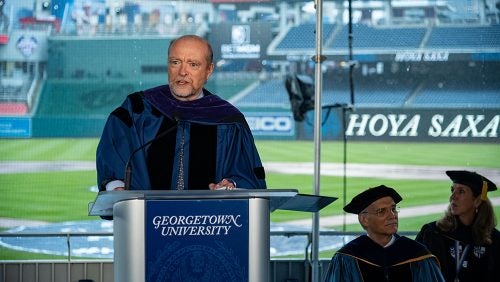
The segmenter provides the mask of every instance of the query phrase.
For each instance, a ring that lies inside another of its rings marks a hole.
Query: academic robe
[[[208,189],[208,183],[217,183],[224,178],[231,178],[239,188],[258,189],[266,189],[265,173],[249,127],[242,113],[233,105],[204,89],[204,97],[193,101],[180,101],[173,97],[168,86],[164,85],[141,92],[130,94],[119,108],[114,110],[108,118],[96,152],[97,179],[100,190],[105,190],[105,185],[114,180],[124,180],[126,164],[130,158],[131,172],[130,190],[166,189]]]
[[[420,281],[424,282],[439,281],[444,281],[439,268],[436,258],[421,244],[406,237],[395,234],[395,240],[392,245],[384,248],[375,242],[366,235],[363,235],[353,240],[336,252],[331,261],[324,282],[367,282],[371,281],[375,282],[392,281],[396,282],[407,281]]]
[[[456,281],[457,257],[461,265],[459,268],[458,281],[470,281],[479,282],[500,281],[500,232],[494,229],[491,235],[493,243],[490,245],[479,245],[473,243],[472,227],[463,225],[459,220],[458,226],[455,230],[448,232],[443,232],[436,226],[436,222],[425,224],[417,235],[416,240],[422,243],[437,257],[440,262],[442,272],[446,281]],[[457,254],[457,246],[458,248],[458,257]]]

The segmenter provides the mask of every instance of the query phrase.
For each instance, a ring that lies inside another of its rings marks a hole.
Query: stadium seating
[[[400,107],[404,105],[413,87],[408,88],[408,85],[397,85],[389,86],[382,81],[378,83],[368,82],[357,85],[355,96],[355,103],[360,106],[369,107]],[[289,106],[288,95],[285,88],[284,81],[275,79],[262,82],[251,91],[251,95],[247,95],[235,104],[240,107],[270,107],[281,108]],[[325,83],[322,95],[322,105],[328,105],[339,103],[350,103],[350,91],[348,85],[344,82],[339,82],[339,84],[333,83]]]
[[[33,81],[33,78],[29,77],[27,78],[18,78],[14,79],[8,78],[3,78],[0,84],[0,116],[5,115],[24,115],[28,114],[30,106],[29,90],[31,85]]]
[[[423,107],[430,108],[443,107],[474,108],[500,108],[500,93],[498,92],[500,88],[500,82],[484,84],[480,82],[472,83],[468,81],[463,82],[459,81],[453,81],[456,83],[445,83],[432,80],[427,80],[420,93],[414,98],[412,105],[414,107]]]
[[[353,36],[353,47],[364,49],[381,49],[389,50],[406,48],[411,49],[419,48],[423,43],[423,47],[432,48],[444,47],[449,48],[496,48],[500,47],[500,25],[482,26],[436,26],[432,27],[428,39],[425,43],[424,40],[428,27],[423,26],[415,27],[375,27],[362,24],[354,24],[352,32]],[[306,23],[291,28],[276,46],[276,50],[287,50],[313,48],[315,47],[315,24]],[[329,49],[346,49],[348,46],[348,25],[341,26],[338,32],[334,33],[336,26],[333,24],[324,24],[325,51]]]
[[[384,80],[358,79],[355,88],[355,104],[360,107],[408,107],[419,108],[423,107],[438,108],[500,108],[500,96],[498,90],[500,86],[500,82],[490,83],[486,86],[479,81],[472,83],[468,81],[458,81],[453,85],[441,85],[439,81],[431,79],[409,80],[404,83],[389,83]],[[283,80],[274,79],[261,82],[246,95],[235,103],[238,107],[269,107],[278,108],[289,107],[289,100]],[[333,79],[327,79],[323,85],[322,100],[322,105],[331,105],[337,103],[351,103],[349,84],[344,80],[331,81]],[[416,93],[412,93],[415,89],[419,89]]]
[[[398,74],[394,73],[392,79],[380,78],[378,81],[368,77],[355,77],[355,104],[361,107],[394,107],[473,108],[500,108],[499,84],[496,74],[495,64],[485,66],[481,70],[466,65],[467,60],[471,60],[470,64],[487,59],[499,60],[498,49],[500,45],[500,25],[456,25],[452,26],[426,25],[408,25],[385,27],[377,27],[359,23],[353,25],[353,47],[358,58],[366,58],[370,61],[376,61],[377,55],[381,51],[389,57],[396,51],[408,51],[412,54],[417,54],[422,50],[433,51],[446,50],[456,50],[464,61],[460,64],[447,62],[449,69],[436,69],[426,75],[417,72],[413,73],[402,71]],[[305,23],[291,28],[286,35],[277,38],[272,51],[287,53],[292,51],[296,54],[315,47],[315,24]],[[247,105],[264,104],[279,107],[288,102],[285,88],[281,80],[263,82],[252,90],[250,95],[238,101],[238,105]],[[322,99],[323,104],[350,103],[350,92],[346,71],[341,79],[336,80],[326,74],[324,77]],[[348,42],[348,25],[324,24],[324,52],[341,52],[347,54]],[[443,73],[441,80],[448,82],[444,84],[434,76]],[[449,72],[455,68],[461,69],[461,73]],[[481,77],[476,76],[481,73]]]
[[[489,74],[486,83],[487,87],[483,85],[484,79],[476,77],[466,81],[462,78],[450,81],[459,81],[454,85],[442,84],[431,76],[416,76],[412,73],[388,74],[391,78],[377,76],[377,79],[360,75],[359,70],[355,82],[355,104],[359,107],[435,107],[446,108],[461,107],[496,108],[500,107],[499,89],[500,83],[490,79],[495,76]],[[488,48],[494,50],[500,48],[500,25],[482,26],[420,26],[376,27],[363,24],[354,24],[353,29],[354,38],[353,45],[356,51],[362,50],[366,54],[375,54],[381,51],[390,53],[399,50],[441,49]],[[37,112],[38,116],[105,116],[120,103],[126,94],[155,85],[135,85],[123,83],[109,83],[103,84],[91,82],[87,83],[78,81],[58,82],[49,79],[43,89]],[[233,99],[236,106],[244,108],[252,107],[260,110],[281,109],[290,107],[283,79],[274,74],[273,79],[243,78],[237,75],[248,71],[248,60],[228,60],[217,67],[217,74],[210,79],[207,88],[226,99]],[[298,53],[315,48],[315,33],[316,25],[312,23],[304,23],[290,28],[284,36],[278,36],[270,46],[275,46],[273,50],[281,50],[285,53],[294,49]],[[321,103],[325,105],[351,102],[347,71],[343,70],[342,77],[325,73]],[[345,52],[348,46],[348,27],[325,22],[323,29],[325,43],[324,50],[335,50]],[[8,96],[9,91],[5,88],[2,95]],[[476,55],[484,54],[477,50]],[[54,105],[64,104],[63,108]],[[496,71],[489,69],[485,73]],[[3,97],[1,101],[10,101]],[[461,76],[468,77],[469,73]]]
[[[4,102],[0,102],[0,115],[6,115],[11,116],[16,115],[16,116],[20,115],[24,115],[28,113],[28,108],[26,104],[22,102],[14,102],[8,103]]]
[[[382,49],[405,48],[418,48],[424,37],[427,28],[420,27],[392,28],[376,28],[361,24],[353,25],[353,47],[358,48]],[[343,26],[340,32],[335,37],[332,44],[324,47],[326,48],[348,48],[348,26]]]
[[[491,26],[463,27],[434,27],[427,43],[427,48],[500,48],[500,25],[493,25]]]
[[[316,28],[315,24],[311,23],[307,23],[292,27],[288,32],[281,42],[277,45],[276,49],[313,49],[315,46],[315,32]],[[329,38],[334,30],[335,25],[331,24],[324,24],[323,28],[323,32],[324,38]]]

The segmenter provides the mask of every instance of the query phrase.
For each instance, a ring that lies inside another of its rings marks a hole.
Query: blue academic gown
[[[114,110],[108,118],[96,152],[97,179],[100,190],[104,190],[107,183],[114,180],[124,180],[126,164],[129,158],[132,169],[130,189],[135,190],[164,189],[208,189],[208,183],[216,183],[225,178],[231,178],[239,188],[258,189],[266,189],[265,173],[249,127],[242,113],[228,102],[204,89],[204,97],[190,102],[180,101],[173,97],[167,84],[140,92],[130,94],[119,108]],[[152,140],[150,144],[144,145]]]
[[[367,235],[363,235],[353,240],[336,252],[331,261],[324,282],[366,282],[371,281],[375,282],[392,281],[396,282],[405,281],[420,281],[424,282],[439,281],[444,281],[436,258],[421,244],[406,237],[395,234],[395,240],[392,245],[384,248],[370,239]]]

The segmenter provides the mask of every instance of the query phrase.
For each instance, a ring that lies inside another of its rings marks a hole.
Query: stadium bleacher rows
[[[500,25],[480,26],[447,26],[391,27],[375,27],[362,24],[354,24],[352,32],[354,36],[353,47],[358,48],[378,49],[382,48],[386,50],[395,49],[440,48],[449,48],[453,49],[470,48],[500,48]],[[282,51],[298,49],[307,49],[314,48],[315,38],[315,24],[306,23],[291,28],[283,38],[276,46],[275,51]],[[332,49],[343,49],[348,48],[348,25],[337,26],[333,24],[324,24],[323,28],[325,51]]]
[[[434,79],[430,76],[414,79],[395,77],[400,82],[392,83],[385,79],[376,80],[363,77],[355,79],[355,101],[357,106],[368,107],[433,107],[500,108],[500,82],[491,78],[487,81],[478,77],[466,80],[467,75],[454,79]],[[478,50],[475,55],[481,55],[481,48],[489,52],[500,54],[500,25],[480,26],[419,26],[381,28],[355,23],[353,32],[355,36],[354,45],[355,50],[376,51],[406,50],[428,48],[466,49],[471,48]],[[99,108],[99,103],[108,101],[109,97],[102,98],[101,93],[118,93],[115,104],[133,90],[140,90],[130,86],[119,86],[115,89],[111,83],[103,89],[99,88],[91,91],[92,87],[81,87],[81,81],[70,82],[60,89],[49,79],[41,93],[37,114],[52,115],[53,108],[58,108],[57,115],[65,114],[72,115],[76,113],[105,115],[112,109],[108,106]],[[247,82],[238,84],[236,78],[230,81],[240,89],[231,89],[231,95],[222,94],[227,98],[246,92],[233,102],[239,107],[267,107],[286,108],[290,107],[283,79],[262,80],[254,79],[258,86]],[[276,38],[275,50],[293,50],[314,49],[315,24],[308,23],[292,27],[285,36]],[[350,91],[346,76],[337,81],[326,75],[322,96],[323,104],[350,103]],[[347,25],[324,24],[325,50],[329,48],[347,48]],[[17,111],[18,107],[8,103],[15,102],[21,97],[26,101],[26,95],[17,95],[22,91],[3,88],[0,92],[0,102],[6,112],[0,112],[0,114],[10,114],[13,106]],[[242,63],[238,65],[234,60],[231,64],[221,66],[218,71],[235,71],[249,64]],[[53,107],[54,102],[65,102],[65,108]],[[212,89],[217,93],[226,93],[225,89]],[[22,107],[22,114],[32,110]],[[250,91],[246,88],[249,84],[253,87]]]
[[[448,85],[433,80],[411,81],[406,84],[397,84],[389,85],[384,81],[367,80],[359,81],[355,88],[355,105],[362,107],[386,107],[398,108],[402,107],[417,108],[500,108],[500,82],[490,84],[486,87],[480,82],[472,84],[466,81]],[[265,80],[252,90],[251,95],[247,95],[235,103],[238,107],[255,107],[265,105],[269,107],[281,108],[289,106],[288,95],[285,88],[283,80]],[[337,103],[350,103],[350,90],[346,81],[337,83],[325,83],[321,97],[323,105],[331,105]]]
[[[426,47],[443,48],[500,48],[500,25],[469,27],[434,27],[427,43]]]
[[[367,78],[359,78],[355,80],[355,101],[358,106],[369,107],[405,107],[422,108],[426,107],[437,108],[500,108],[500,83],[492,79],[488,79],[462,74],[463,77],[453,78],[453,70],[448,78],[433,79],[434,74],[412,80],[411,78],[400,79],[399,83],[390,83],[386,80],[377,81]],[[355,38],[353,45],[355,51],[362,50],[374,51],[383,50],[389,53],[393,50],[414,50],[427,48],[431,50],[446,49],[464,50],[469,49],[500,50],[500,25],[480,26],[451,26],[389,27],[381,28],[360,24],[356,24],[352,27]],[[236,101],[237,105],[243,107],[255,107],[262,104],[279,108],[286,107],[289,103],[287,94],[282,79],[263,81],[243,98]],[[275,50],[288,52],[314,49],[315,39],[315,24],[305,23],[289,29],[284,37],[276,44]],[[326,76],[322,96],[322,101],[324,105],[350,102],[350,91],[346,76],[339,81]],[[324,50],[333,49],[348,49],[348,29],[347,25],[324,24]],[[453,69],[456,65],[449,67]]]
[[[30,86],[33,78],[25,79],[0,79],[0,115],[26,115],[29,111],[29,99],[28,95]],[[13,84],[5,83],[7,81],[17,81]]]
[[[353,40],[353,47],[360,48],[368,48],[372,49],[387,48],[418,48],[423,39],[426,32],[425,28],[418,27],[410,28],[376,28],[361,24],[353,26],[353,34],[355,34],[355,40]],[[343,26],[337,36],[333,39],[331,44],[326,45],[325,48],[348,48],[348,27]]]
[[[22,88],[22,86],[5,86],[0,84],[0,100],[3,101],[17,101],[25,99],[23,96],[19,95],[19,93]]]
[[[316,41],[315,40],[315,24],[307,23],[308,24],[303,24],[293,27],[288,31],[286,35],[279,43],[276,48],[279,49],[314,49]],[[330,38],[333,34],[335,26],[334,24],[324,24],[323,28],[324,38]]]
[[[500,108],[500,81],[484,84],[478,80],[454,80],[453,83],[443,82],[439,79],[407,79],[404,83],[391,81],[384,79],[358,78],[355,85],[355,105],[359,107],[428,108]],[[97,85],[91,82],[70,82],[58,83],[49,81],[44,88],[38,105],[37,116],[106,116],[112,109],[118,105],[127,94],[143,89],[133,85],[116,83],[107,85]],[[207,86],[212,92],[219,93],[229,99],[238,96],[239,98],[232,101],[236,106],[243,108],[266,108],[286,109],[290,107],[290,103],[283,79],[256,80],[252,82],[247,79],[233,79],[229,85],[227,80],[211,81]],[[337,103],[350,103],[350,91],[348,81],[345,77],[327,77],[323,86],[322,99],[322,105],[329,105]],[[3,110],[6,114],[27,113],[26,106],[19,108],[18,104],[3,102]],[[238,93],[248,93],[239,97]],[[63,102],[64,107],[59,106]]]

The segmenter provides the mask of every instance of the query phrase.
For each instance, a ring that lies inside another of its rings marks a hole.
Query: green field
[[[96,185],[96,171],[60,171],[0,174],[0,192],[2,196],[2,205],[0,205],[0,218],[26,219],[53,222],[96,219],[87,215],[87,204],[95,198],[96,193],[91,191],[91,187]],[[347,146],[347,163],[421,165],[425,166],[456,167],[478,171],[482,168],[500,169],[500,144],[408,143],[349,142]],[[94,162],[98,139],[0,139],[0,167],[10,161],[81,161]],[[401,208],[431,204],[446,203],[449,196],[449,182],[444,176],[442,180],[423,180],[389,179],[381,175],[377,178],[361,178],[351,177],[346,180],[347,201],[355,194],[367,188],[382,184],[396,188],[403,197]],[[257,140],[257,145],[264,164],[271,162],[314,162],[314,143],[310,141],[271,141]],[[302,193],[313,194],[314,176],[306,174],[280,174],[267,172],[268,188],[296,188]],[[338,197],[338,200],[320,211],[320,216],[341,215],[343,202],[343,178],[334,176],[321,176],[319,188],[322,195]],[[321,163],[342,163],[343,157],[343,143],[330,141],[321,143]],[[400,219],[400,231],[417,231],[423,223],[437,219],[439,214]],[[286,211],[276,211],[271,216],[271,220],[277,222],[312,218],[310,213]],[[27,255],[0,249],[0,259],[24,259]],[[359,225],[346,225],[348,231],[360,231]],[[489,193],[489,197],[500,197],[500,191]],[[500,214],[498,206],[495,210],[498,218]],[[34,259],[40,256],[27,256]]]

